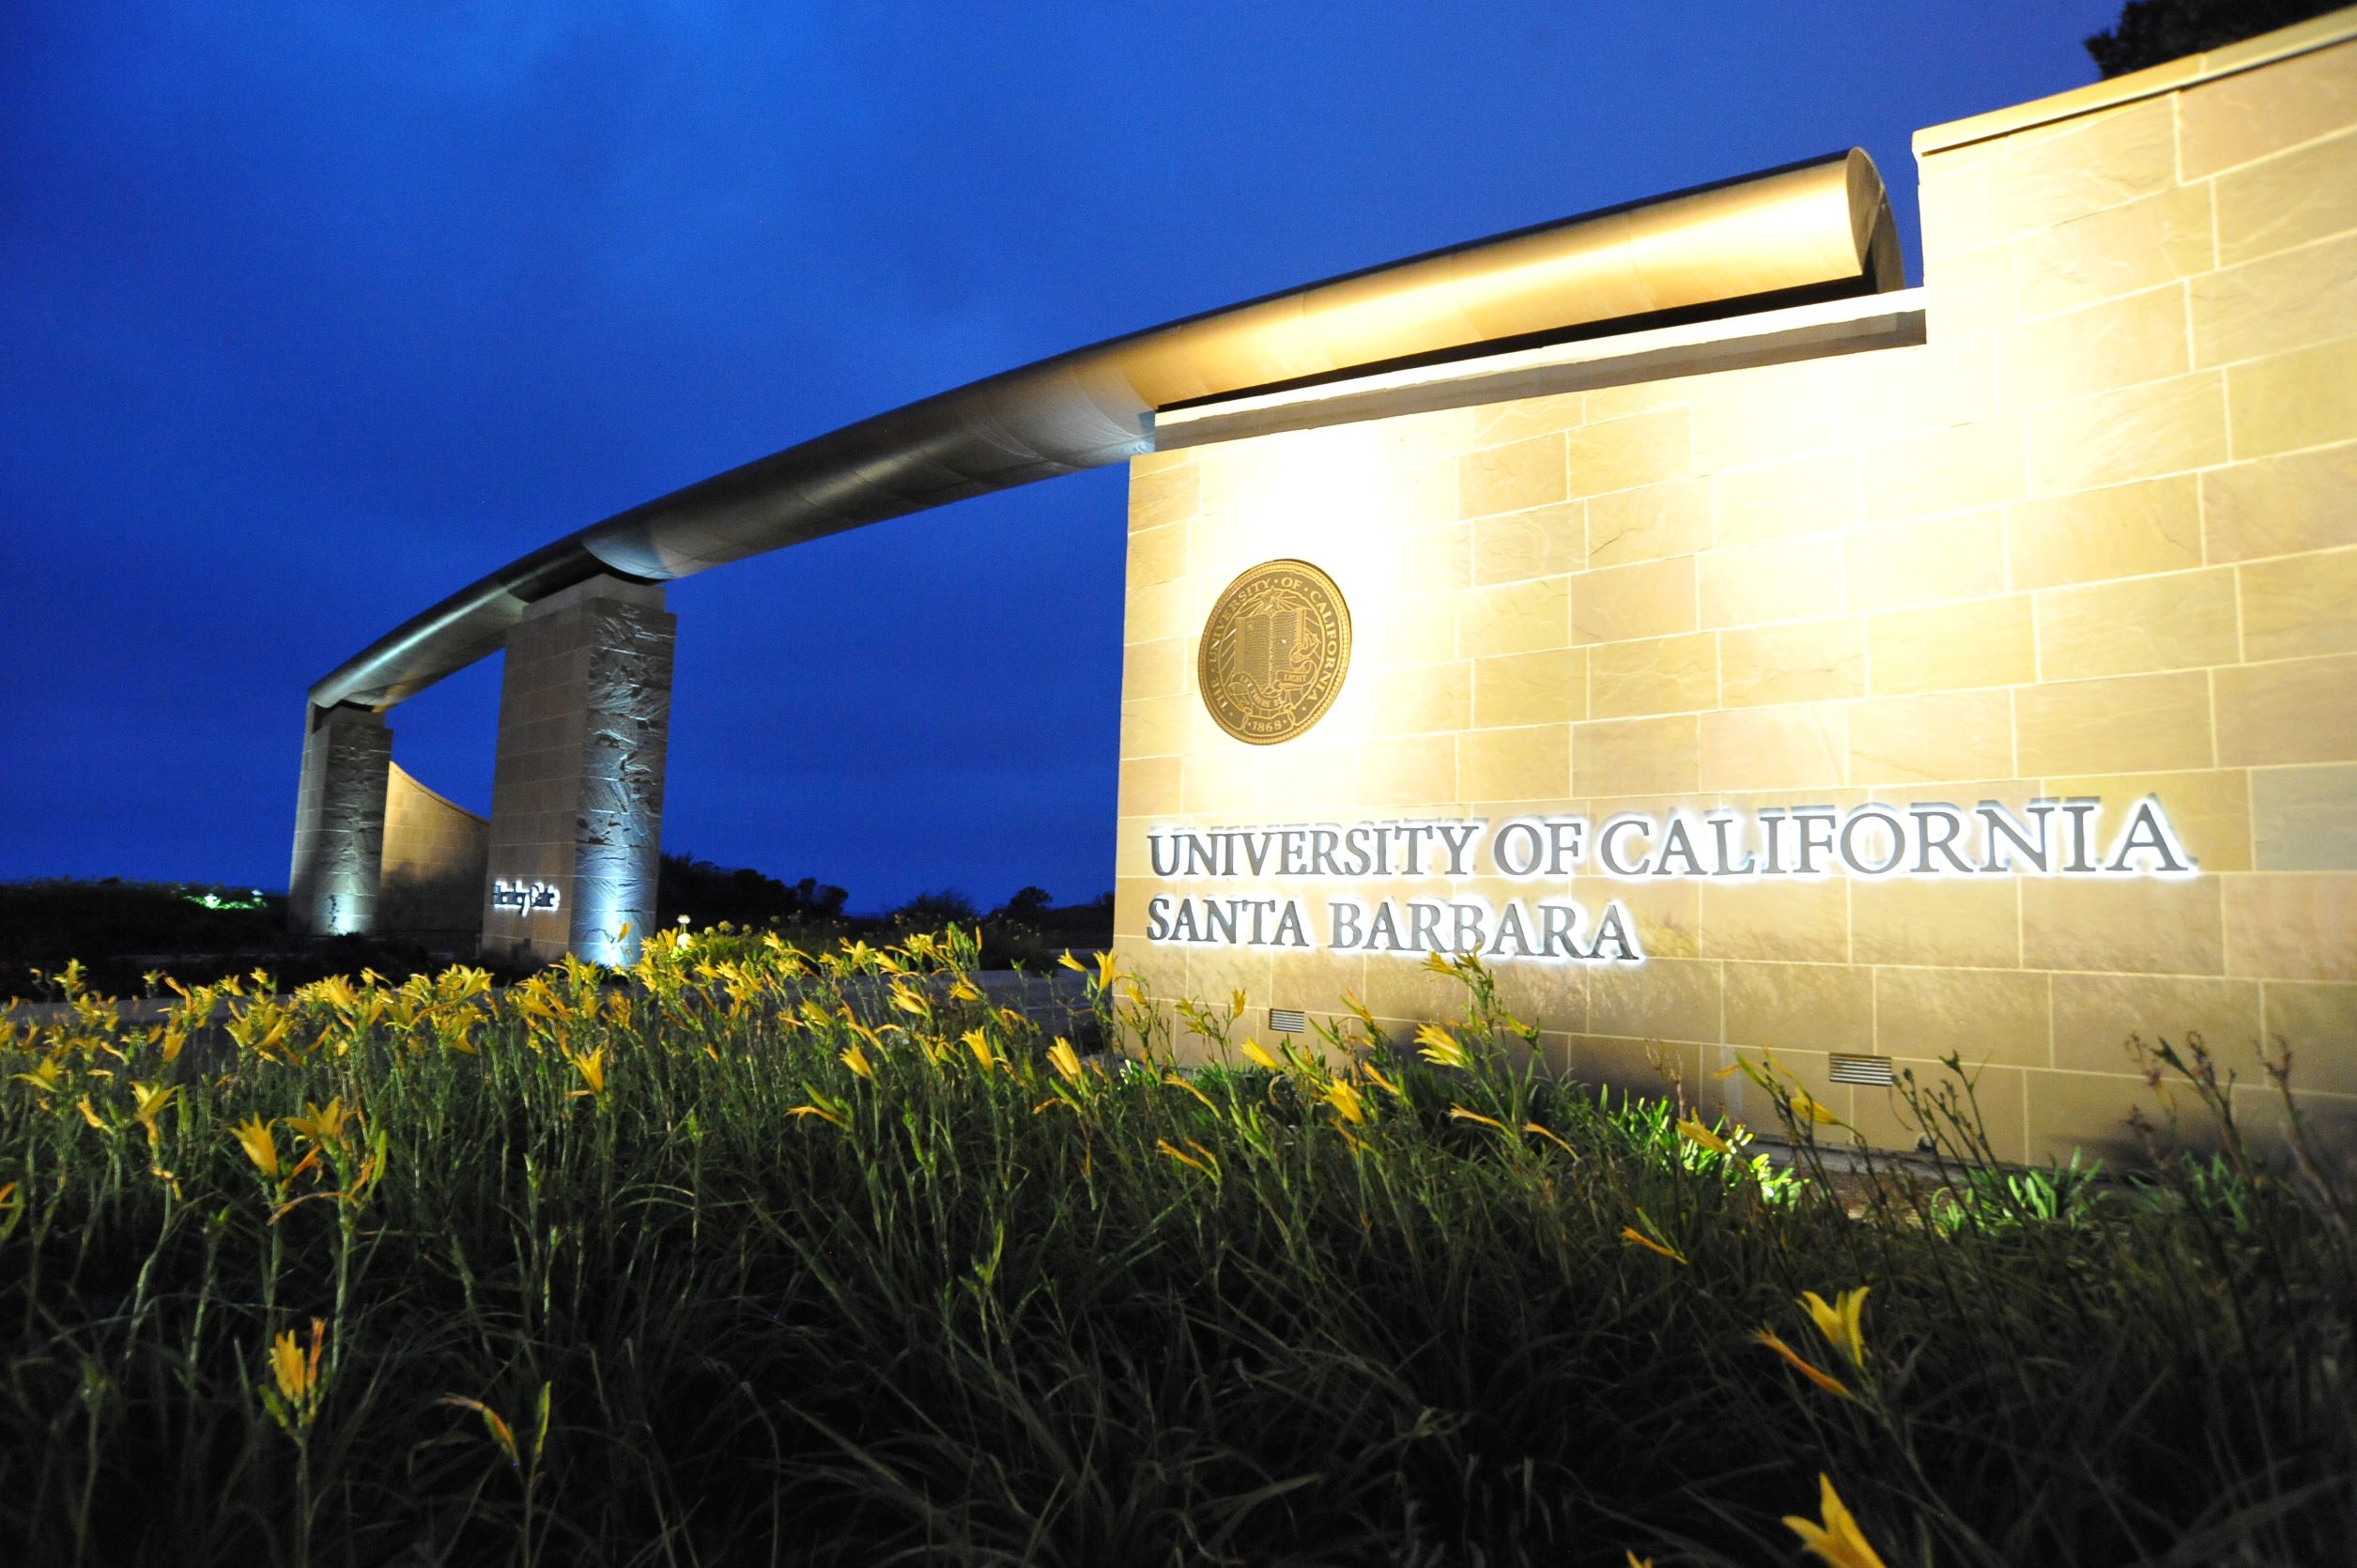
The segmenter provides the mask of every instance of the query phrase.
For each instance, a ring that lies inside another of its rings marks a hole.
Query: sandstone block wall
[[[1879,1054],[1926,1072],[1950,1050],[1972,1063],[1998,1151],[2013,1158],[2118,1146],[2127,1110],[2149,1102],[2121,1040],[2199,1029],[2243,1075],[2246,1114],[2270,1120],[2253,1044],[2281,1035],[2319,1123],[2357,1139],[2357,13],[2342,12],[2268,40],[1918,136],[1927,340],[1922,346],[1262,437],[1143,457],[1132,464],[1117,904],[1121,958],[1161,997],[1248,995],[1250,1033],[1270,1005],[1330,1013],[1346,989],[1399,1024],[1452,1013],[1461,998],[1408,959],[1146,943],[1146,899],[1192,889],[1152,875],[1145,835],[1154,825],[1300,822],[1865,802],[2098,796],[2115,820],[2148,793],[2164,801],[2200,872],[2183,881],[2069,879],[1633,884],[1578,875],[1569,894],[1629,907],[1651,960],[1639,967],[1504,966],[1505,994],[1562,1065],[1598,1080],[1656,1087],[1652,1053],[1709,1091],[1717,1068],[1765,1049],[1874,1137],[1903,1137],[1888,1091],[1832,1083],[1829,1053]],[[1259,749],[1221,734],[1195,691],[1195,641],[1212,600],[1239,571],[1281,555],[1319,564],[1349,599],[1359,645],[1339,701],[1302,740]]]
[[[307,710],[290,880],[289,923],[298,935],[342,935],[376,930],[393,736],[382,715],[367,709],[341,707]]]
[[[377,929],[389,936],[421,942],[434,947],[472,952],[480,939],[488,851],[489,821],[439,796],[394,763],[389,766]]]
[[[675,618],[664,609],[661,588],[597,577],[535,603],[506,638],[486,880],[479,888],[485,952],[551,961],[568,950],[596,961],[628,962],[654,918]],[[554,906],[519,909],[492,906],[500,884],[555,889]]]

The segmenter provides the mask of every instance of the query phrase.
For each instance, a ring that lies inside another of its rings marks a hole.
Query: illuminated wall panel
[[[480,939],[488,848],[488,822],[422,785],[396,763],[391,766],[387,792],[378,926],[387,935],[421,942],[434,947],[472,953]]]
[[[506,638],[482,941],[486,953],[547,961],[569,950],[595,962],[630,962],[654,918],[675,618],[664,609],[661,588],[600,576],[533,603]]]
[[[382,716],[367,708],[341,706],[308,710],[290,880],[289,920],[291,930],[305,935],[351,935],[375,930],[384,838],[387,792],[393,736]]]
[[[1497,944],[1510,906],[1523,933],[1491,951],[1507,1006],[1542,1027],[1549,1058],[1593,1080],[1658,1089],[1663,1064],[1707,1101],[1768,1119],[1719,1068],[1764,1051],[1875,1139],[1903,1139],[1889,1089],[1857,1083],[1859,1055],[1930,1075],[1951,1051],[1970,1065],[2000,1155],[2125,1146],[2127,1111],[2152,1104],[2121,1042],[2198,1029],[2241,1076],[2237,1105],[2262,1132],[2280,1118],[2253,1047],[2280,1034],[2318,1126],[2357,1140],[2357,50],[2346,14],[2234,51],[1919,135],[1925,269],[1919,344],[1292,430],[1163,452],[1132,462],[1117,899],[1120,957],[1158,998],[1248,999],[1239,1033],[1265,1034],[1269,1006],[1332,1017],[1348,991],[1397,1029],[1460,1011],[1462,992],[1366,932],[1387,904],[1403,946]],[[1348,600],[1353,642],[1340,696],[1300,739],[1248,746],[1212,721],[1198,683],[1206,616],[1240,574],[1287,558],[1319,567]],[[1548,904],[1579,907],[1586,945],[1614,911],[1641,955],[1526,956]],[[1364,859],[1371,837],[1422,823],[1418,858]],[[1337,835],[1229,839],[1185,858],[1188,837],[1296,825]],[[1363,414],[1363,384],[1290,394],[1295,423],[1318,397]],[[1762,867],[1808,833],[1825,840],[1807,873]],[[1584,825],[1578,857],[1531,859],[1572,818]],[[1876,836],[1918,829],[1895,863]],[[1642,822],[1600,854],[1614,818]]]

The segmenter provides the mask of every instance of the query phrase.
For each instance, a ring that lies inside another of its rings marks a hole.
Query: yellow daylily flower
[[[1097,985],[1100,990],[1109,989],[1119,976],[1115,955],[1109,951],[1098,951],[1093,955],[1097,972]]]
[[[1057,1036],[1047,1053],[1047,1059],[1056,1073],[1068,1082],[1078,1082],[1082,1069],[1080,1059],[1075,1049],[1066,1038]]]
[[[1803,1359],[1772,1331],[1764,1329],[1753,1331],[1753,1340],[1776,1353],[1803,1376],[1819,1388],[1839,1397],[1855,1401],[1856,1397],[1843,1383]]]
[[[316,1144],[341,1141],[352,1114],[343,1106],[340,1096],[332,1099],[325,1108],[306,1101],[304,1115],[285,1118],[285,1123],[290,1130]]]
[[[517,1447],[511,1427],[497,1411],[480,1401],[457,1395],[445,1395],[437,1402],[441,1405],[472,1411],[481,1417],[491,1437],[512,1466],[519,1463]]]
[[[996,1060],[986,1035],[980,1028],[965,1031],[961,1037],[962,1042],[965,1044],[982,1068],[987,1071],[995,1064]]]
[[[962,972],[957,977],[949,992],[950,999],[960,1002],[973,1002],[982,999],[983,992]]]
[[[1841,1293],[1830,1305],[1813,1291],[1805,1291],[1799,1301],[1828,1344],[1862,1371],[1865,1363],[1861,1319],[1862,1310],[1870,1286],[1863,1286]]]
[[[257,1114],[230,1129],[249,1159],[266,1177],[275,1180],[280,1176],[282,1166],[270,1124]]]
[[[379,1128],[374,1139],[367,1156],[363,1158],[346,1195],[347,1201],[357,1204],[364,1200],[381,1179],[389,1167],[387,1133]]]
[[[276,1335],[269,1355],[275,1390],[264,1390],[265,1404],[274,1420],[290,1435],[301,1438],[315,1422],[323,1400],[326,1381],[320,1365],[325,1345],[326,1323],[320,1318],[312,1319],[308,1352],[300,1346],[292,1329]]]
[[[1248,1038],[1240,1048],[1240,1053],[1253,1064],[1273,1072],[1282,1070],[1280,1063],[1269,1051],[1255,1039]]]
[[[1624,1226],[1620,1236],[1624,1243],[1636,1245],[1682,1265],[1689,1261],[1682,1253],[1646,1236],[1632,1226]]]
[[[1196,1085],[1176,1072],[1166,1072],[1163,1080],[1165,1084],[1184,1090],[1192,1095],[1209,1110],[1216,1111],[1217,1107]]]
[[[1432,1024],[1425,1024],[1419,1027],[1414,1037],[1422,1056],[1427,1061],[1443,1068],[1461,1068],[1468,1064],[1464,1049],[1446,1030]]]
[[[348,977],[341,975],[331,975],[305,988],[312,998],[324,1001],[340,1010],[349,1011],[358,1008],[359,1003],[358,996]]]
[[[1688,1117],[1678,1120],[1676,1130],[1687,1140],[1710,1151],[1733,1157],[1736,1151],[1729,1142],[1696,1118]]]
[[[1077,972],[1086,973],[1086,966],[1078,961],[1074,959],[1070,949],[1066,949],[1057,961],[1059,966]]]
[[[1472,1111],[1461,1105],[1453,1105],[1449,1113],[1450,1119],[1466,1120],[1488,1126],[1501,1131],[1508,1130],[1502,1123],[1494,1118]]]
[[[1821,1472],[1821,1523],[1795,1516],[1784,1516],[1782,1522],[1798,1537],[1807,1550],[1833,1568],[1887,1568],[1863,1534],[1828,1477]]]
[[[872,1064],[859,1045],[855,1043],[840,1053],[840,1059],[855,1075],[864,1080],[872,1080],[874,1075]]]
[[[257,1054],[268,1056],[279,1048],[290,1032],[293,1021],[291,1016],[278,1015],[271,1026],[252,1045]]]
[[[1189,1145],[1195,1153],[1192,1155],[1179,1149],[1165,1139],[1157,1139],[1157,1150],[1177,1161],[1217,1179],[1221,1174],[1215,1157],[1200,1144],[1190,1139]]]
[[[282,1396],[291,1401],[300,1400],[308,1388],[310,1371],[294,1331],[288,1329],[277,1336],[271,1348],[271,1369],[277,1388]]]
[[[1557,1133],[1533,1120],[1524,1124],[1524,1130],[1543,1137],[1553,1143],[1576,1162],[1579,1158],[1578,1152]]]
[[[567,1058],[578,1071],[586,1086],[569,1093],[567,1098],[590,1096],[602,1099],[607,1092],[605,1046],[587,1053],[566,1052]]]
[[[152,1145],[159,1135],[157,1119],[163,1108],[177,1092],[175,1086],[132,1081],[131,1087],[134,1095],[133,1118],[142,1128]]]
[[[1789,1098],[1788,1103],[1795,1115],[1813,1123],[1824,1125],[1843,1125],[1839,1115],[1805,1092],[1796,1090]]]
[[[848,1107],[814,1090],[807,1090],[811,1096],[809,1102],[791,1108],[787,1114],[793,1117],[815,1116],[845,1130],[849,1128]]]
[[[107,1130],[106,1125],[99,1116],[93,1107],[89,1097],[85,1095],[78,1101],[78,1109],[87,1124],[94,1129],[103,1131]]]
[[[891,990],[890,1000],[893,1007],[910,1015],[922,1018],[930,1016],[932,1009],[929,1003],[910,989],[904,982],[896,980]]]
[[[1404,1102],[1407,1099],[1405,1091],[1382,1074],[1372,1062],[1361,1062],[1360,1067],[1371,1082],[1387,1092],[1394,1099]]]
[[[30,1072],[14,1074],[14,1080],[26,1083],[44,1095],[54,1091],[65,1083],[67,1075],[61,1053],[54,1053],[34,1067]]]
[[[1341,1119],[1348,1124],[1361,1124],[1366,1119],[1363,1099],[1351,1085],[1338,1079],[1327,1084],[1324,1097]]]

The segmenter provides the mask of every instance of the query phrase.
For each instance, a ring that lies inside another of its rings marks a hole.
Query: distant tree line
[[[657,923],[668,928],[686,920],[692,930],[725,924],[740,929],[774,928],[791,933],[798,943],[847,936],[887,940],[915,930],[933,930],[953,923],[982,930],[985,965],[1041,967],[1066,949],[1095,950],[1111,945],[1113,897],[1110,892],[1080,903],[1058,905],[1048,889],[1027,884],[997,906],[986,910],[955,887],[923,891],[878,915],[848,914],[846,889],[808,877],[790,884],[752,869],[722,867],[688,854],[665,854],[660,861]]]
[[[53,997],[57,987],[38,977],[80,961],[86,984],[103,994],[137,997],[149,990],[146,976],[162,973],[189,985],[263,968],[286,986],[368,967],[395,979],[436,964],[432,955],[416,944],[355,936],[300,943],[288,935],[286,898],[283,893],[215,884],[109,879],[49,878],[0,884],[0,997]]]
[[[660,858],[657,895],[658,922],[669,926],[685,915],[699,926],[726,922],[739,926],[839,920],[843,918],[848,891],[806,876],[792,884],[750,868],[725,868],[691,855],[665,853]]]
[[[2128,0],[2113,28],[2084,39],[2084,45],[2106,79],[2208,50],[2211,50],[2329,12],[2347,0]]]
[[[287,920],[285,896],[219,884],[131,881],[111,877],[100,880],[53,878],[0,884],[0,957],[18,964],[54,966],[75,958],[88,960],[121,955],[164,956],[266,947],[283,944]]]
[[[448,960],[413,942],[377,936],[303,940],[288,934],[286,898],[279,892],[208,884],[109,879],[48,878],[0,884],[0,998],[50,996],[56,988],[36,976],[79,961],[91,986],[107,994],[135,996],[147,991],[146,976],[159,971],[190,985],[263,967],[287,986],[367,967],[392,978],[438,968]],[[824,944],[844,936],[885,941],[953,923],[981,930],[986,965],[1043,968],[1067,947],[1080,953],[1111,945],[1113,895],[1062,906],[1044,888],[1026,886],[987,912],[953,887],[923,892],[882,915],[850,915],[846,889],[806,877],[791,884],[748,868],[725,868],[686,854],[660,859],[658,923],[672,928],[684,914],[693,928],[778,929],[801,945]],[[504,963],[489,962],[498,978],[521,977]]]

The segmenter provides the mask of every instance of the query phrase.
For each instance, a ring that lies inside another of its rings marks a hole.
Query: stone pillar
[[[602,576],[534,602],[506,638],[485,897],[484,950],[486,955],[546,962],[568,951],[599,962],[628,963],[655,917],[666,742],[675,627],[661,588]]]
[[[308,708],[290,878],[289,926],[299,935],[364,934],[376,929],[393,735],[381,714],[363,707]]]

